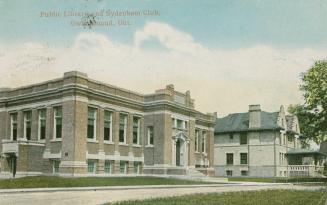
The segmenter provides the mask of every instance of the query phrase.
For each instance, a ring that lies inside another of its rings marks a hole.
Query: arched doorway
[[[184,166],[185,164],[185,145],[184,147],[185,141],[181,140],[183,139],[178,139],[176,142],[176,166]]]
[[[188,164],[188,139],[185,133],[180,133],[173,137],[172,144],[173,148],[172,151],[173,161],[173,165],[178,166],[187,166]]]

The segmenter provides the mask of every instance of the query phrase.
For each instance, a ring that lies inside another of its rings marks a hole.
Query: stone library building
[[[93,80],[83,73],[75,71],[66,73],[60,78],[36,84],[14,88],[0,88],[0,175],[9,177],[16,176],[47,175],[72,176],[93,176],[152,174],[159,175],[163,174],[172,175],[214,175],[213,163],[214,145],[214,127],[216,120],[216,114],[204,114],[194,109],[194,102],[189,91],[184,93],[174,90],[174,85],[169,85],[150,94],[142,94]]]

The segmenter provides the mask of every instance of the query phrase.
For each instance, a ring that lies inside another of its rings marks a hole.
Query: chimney
[[[261,112],[260,105],[249,105],[249,128],[259,128],[261,125]]]
[[[68,71],[70,72],[65,72],[64,74],[64,78],[74,77],[78,77],[76,76],[87,78],[87,74],[79,71]]]
[[[170,84],[166,86],[166,89],[169,90],[174,91],[174,85],[172,84]]]

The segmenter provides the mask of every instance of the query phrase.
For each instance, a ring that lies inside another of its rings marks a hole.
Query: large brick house
[[[283,105],[278,112],[268,112],[262,111],[260,105],[249,105],[249,112],[241,113],[234,113],[222,118],[217,119],[215,127],[214,164],[216,176],[238,177],[242,176],[247,177],[282,177],[305,176],[321,176],[325,159],[325,154],[319,151],[315,151],[301,148],[300,135],[300,129],[297,116],[287,115],[286,116]]]
[[[174,90],[174,85],[169,85],[164,89],[158,90],[151,94],[144,95],[93,80],[83,73],[74,71],[65,73],[62,78],[23,87],[13,88],[1,88],[0,93],[0,151],[1,155],[0,166],[2,176],[52,175],[51,174],[71,176],[102,175],[119,174],[161,174],[184,175],[200,172],[209,175],[213,173],[213,148],[215,116],[211,114],[204,114],[194,109],[194,101],[191,97],[189,91],[182,93]]]

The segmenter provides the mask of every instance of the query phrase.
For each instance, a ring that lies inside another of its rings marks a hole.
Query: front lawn
[[[37,176],[33,177],[28,177],[12,179],[0,179],[0,189],[26,188],[41,188],[64,187],[80,187],[103,186],[115,186],[150,185],[181,185],[204,184],[209,184],[208,182],[192,181],[188,180],[174,179],[170,178],[150,177],[86,177],[72,178],[49,176]]]
[[[231,177],[233,178],[228,178],[228,181],[236,181],[253,182],[265,182],[274,183],[272,182],[281,183],[290,183],[307,182],[323,182],[327,183],[327,178],[259,178],[243,177],[236,178],[238,177]]]
[[[205,194],[187,195],[183,196],[154,199],[140,200],[119,202],[115,203],[108,203],[111,205],[150,205],[154,204],[159,205],[324,205],[326,198],[326,193],[321,191],[301,191],[279,190],[270,190],[266,191],[239,192],[227,193],[223,193],[221,194],[217,193]]]

